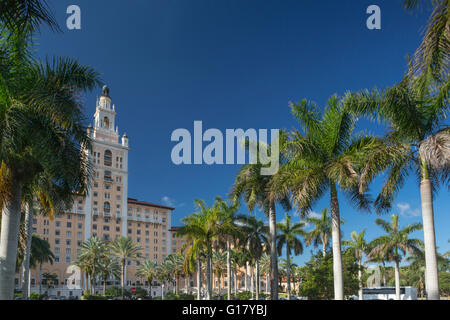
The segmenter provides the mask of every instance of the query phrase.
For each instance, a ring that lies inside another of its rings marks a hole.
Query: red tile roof
[[[152,207],[162,208],[164,209],[175,210],[175,208],[161,205],[147,202],[145,201],[139,201],[136,199],[132,198],[128,198],[128,204],[134,204],[147,206]]]

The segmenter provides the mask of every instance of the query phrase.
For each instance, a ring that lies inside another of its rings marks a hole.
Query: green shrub
[[[30,295],[30,299],[35,300],[42,300],[42,298],[40,294],[38,293],[31,293]]]

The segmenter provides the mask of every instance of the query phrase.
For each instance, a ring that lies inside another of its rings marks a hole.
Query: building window
[[[109,202],[105,202],[103,207],[104,211],[104,212],[109,213],[110,213],[110,204]]]
[[[60,244],[60,239],[56,238],[55,239],[55,244],[58,244],[56,245]]]
[[[78,229],[82,229],[82,224],[80,224],[82,223],[78,224]]]
[[[104,156],[104,165],[107,166],[112,166],[112,154],[110,150],[106,150]]]
[[[70,215],[72,214],[68,214],[67,217],[68,220],[70,220],[72,216]]]
[[[71,228],[72,225],[71,222],[67,222],[67,228]]]
[[[60,230],[55,230],[55,235],[58,236],[60,235]]]
[[[93,230],[97,230],[97,225],[95,224],[93,224]]]
[[[104,180],[107,181],[112,181],[112,178],[111,171],[105,171],[104,174]]]
[[[71,240],[69,239],[66,240],[66,245],[71,245]]]
[[[121,192],[119,191],[121,191],[121,187],[119,186],[117,186],[117,191]]]
[[[66,234],[67,237],[71,237],[71,231],[67,231]]]
[[[78,232],[77,235],[78,238],[82,238],[82,232]]]
[[[56,224],[55,222],[56,227],[60,227],[60,221],[56,221]]]
[[[116,232],[120,232],[120,227],[116,227]]]
[[[103,226],[103,230],[105,231],[109,231],[109,229],[110,231],[109,226]]]

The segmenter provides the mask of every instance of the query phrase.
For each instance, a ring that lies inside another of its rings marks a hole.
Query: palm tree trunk
[[[207,300],[210,300],[212,297],[212,285],[211,280],[212,282],[211,275],[211,248],[208,248],[207,251],[207,262],[206,260],[207,266],[206,270],[207,294]]]
[[[270,288],[269,284],[270,280],[269,273],[267,273],[266,276],[266,293],[269,292]]]
[[[426,277],[425,275],[427,298],[429,300],[440,300],[439,286],[438,269],[436,250],[434,221],[433,204],[431,186],[429,178],[426,178],[421,180],[420,188],[422,207],[423,228],[424,234],[425,257],[426,269],[425,267]]]
[[[179,293],[179,281],[178,277],[180,276],[176,275],[175,280],[175,294],[178,295]]]
[[[330,203],[332,222],[333,263],[334,292],[335,300],[344,300],[344,291],[342,259],[341,248],[340,220],[339,203],[338,204],[337,192],[335,184],[331,182],[330,189]]]
[[[271,283],[270,290],[271,288],[270,297],[271,300],[278,300],[278,260],[276,246],[276,237],[277,233],[276,228],[276,219],[275,204],[271,204],[269,208],[269,215],[270,223],[269,221],[270,239],[270,261],[271,259],[270,266],[271,264],[270,273],[270,281]]]
[[[386,274],[385,263],[383,259],[382,263],[383,269],[383,285],[385,288],[386,284]]]
[[[396,300],[400,300],[400,276],[399,267],[399,263],[396,259],[394,262],[395,276],[395,284]]]
[[[231,261],[230,246],[230,242],[228,238],[227,241],[227,300],[231,300]]]
[[[249,277],[249,264],[247,260],[246,264],[245,273],[245,291],[249,291],[248,279]]]
[[[254,271],[252,266],[250,266],[250,285],[251,297],[253,300],[254,296]]]
[[[238,282],[237,266],[235,266],[234,281],[234,292],[235,296],[237,294]]]
[[[22,294],[24,298],[30,298],[29,287],[29,282],[30,260],[31,251],[32,233],[33,209],[32,207],[33,205],[32,201],[28,201],[25,208],[25,219],[26,241],[26,247],[23,264],[23,275]]]
[[[124,287],[125,271],[125,263],[127,262],[123,261],[122,263],[121,282],[121,291],[122,301],[124,298]]]
[[[42,277],[42,264],[40,264],[39,267],[39,295],[43,294],[41,293]]]
[[[201,261],[199,256],[197,259],[197,300],[201,300]]]
[[[286,249],[287,250],[286,254],[287,264],[287,282],[288,300],[291,300],[291,293],[290,276],[290,260],[289,249],[290,251],[289,244]]]
[[[362,276],[362,272],[361,267],[362,269],[362,264],[361,260],[358,260],[358,273],[359,291],[359,300],[363,300],[363,293]]]
[[[103,295],[107,294],[106,293],[106,278],[104,278],[103,285]]]
[[[326,254],[326,243],[324,238],[326,237],[322,237],[322,250],[323,258],[325,258]]]
[[[14,296],[15,278],[16,262],[18,243],[18,236],[20,223],[21,209],[21,200],[22,192],[20,183],[14,182],[11,189],[10,199],[3,205],[2,212],[0,242],[0,300],[12,300]]]
[[[255,265],[256,269],[256,300],[259,300],[260,282],[259,265],[259,264],[258,260],[256,260],[256,267]]]

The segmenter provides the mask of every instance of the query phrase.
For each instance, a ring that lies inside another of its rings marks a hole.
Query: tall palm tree
[[[309,232],[306,237],[306,243],[309,247],[312,243],[316,249],[321,243],[322,247],[322,253],[325,258],[327,247],[329,243],[329,239],[331,238],[332,231],[332,222],[328,214],[328,209],[326,208],[321,211],[321,215],[319,218],[308,216],[305,220],[306,223],[314,225],[314,229]]]
[[[261,269],[261,273],[266,276],[266,290],[264,291],[269,292],[270,290],[269,286],[270,282],[269,280],[270,270],[270,255],[266,252],[264,252],[261,257],[259,261],[260,269]]]
[[[259,300],[259,288],[260,284],[259,267],[259,260],[262,256],[264,250],[270,246],[269,235],[270,237],[270,232],[269,228],[265,225],[263,221],[253,216],[239,215],[236,220],[239,224],[242,230],[242,234],[245,236],[244,241],[253,261],[255,262],[256,272],[256,299]]]
[[[194,202],[199,211],[188,216],[183,219],[184,226],[181,227],[176,233],[182,236],[187,236],[189,242],[192,241],[191,252],[187,257],[200,257],[201,249],[204,249],[206,254],[206,277],[207,297],[208,301],[212,296],[211,269],[211,259],[213,242],[216,241],[220,233],[220,216],[217,206],[211,208],[207,206],[203,200],[197,199]]]
[[[359,292],[359,300],[363,300],[363,295],[362,272],[362,261],[364,254],[366,254],[368,249],[368,245],[365,239],[364,240],[365,234],[365,230],[358,234],[355,230],[351,234],[351,240],[347,240],[343,241],[343,245],[347,246],[352,252],[358,262],[358,270]]]
[[[305,223],[303,221],[293,224],[291,222],[291,218],[288,213],[286,213],[284,222],[278,223],[277,226],[279,233],[277,237],[277,243],[278,255],[281,256],[283,247],[286,246],[286,261],[287,265],[286,269],[287,279],[288,301],[291,299],[291,269],[290,265],[291,259],[290,257],[292,248],[295,256],[299,255],[303,253],[303,246],[301,241],[298,237],[306,237],[305,227]]]
[[[135,244],[130,238],[121,236],[116,238],[115,240],[110,243],[109,248],[112,255],[119,260],[121,268],[121,289],[122,299],[124,299],[125,275],[125,268],[128,261],[136,260],[141,249],[140,249],[139,245]]]
[[[99,274],[101,261],[105,259],[107,255],[107,248],[106,244],[95,236],[93,236],[83,243],[80,248],[81,250],[78,258],[85,261],[88,265],[89,263],[90,267],[91,275],[90,273],[92,283],[91,288],[91,294],[95,294],[96,282],[96,276]]]
[[[381,227],[386,233],[386,235],[379,237],[372,241],[371,246],[371,250],[367,256],[371,257],[380,253],[384,255],[389,254],[392,258],[394,263],[396,294],[396,299],[400,301],[400,275],[399,264],[403,256],[407,253],[411,253],[420,251],[420,246],[422,245],[422,241],[418,239],[409,239],[409,234],[415,231],[422,229],[422,224],[418,223],[412,224],[400,229],[399,222],[399,215],[392,215],[390,223],[380,218],[376,219],[376,224]]]
[[[2,220],[0,250],[0,299],[13,299],[15,266],[17,250],[17,237],[21,211],[22,189],[31,183],[37,175],[46,172],[61,185],[76,191],[85,191],[90,173],[87,153],[82,151],[90,149],[90,140],[85,129],[83,110],[84,106],[80,103],[80,96],[83,91],[90,90],[99,84],[98,75],[93,69],[80,65],[77,61],[67,58],[57,58],[40,61],[32,57],[32,40],[34,33],[40,24],[50,22],[49,13],[45,6],[37,6],[44,1],[22,1],[32,6],[25,8],[15,0],[3,5],[0,16],[0,101],[0,161]],[[14,23],[16,17],[19,24]]]
[[[449,105],[450,79],[438,86],[429,76],[420,78],[414,77],[408,72],[400,83],[381,92],[377,90],[367,91],[346,95],[346,106],[359,116],[364,116],[384,122],[390,127],[390,131],[385,138],[385,146],[370,155],[362,174],[361,185],[362,190],[382,171],[387,171],[387,178],[375,203],[377,210],[381,212],[390,210],[395,196],[404,184],[406,179],[411,173],[415,174],[420,182],[420,190],[426,260],[426,286],[429,300],[439,300],[439,284],[436,251],[433,204],[433,195],[439,187],[440,182],[448,186],[450,182],[450,128],[446,123]]]
[[[60,185],[49,176],[44,174],[41,174],[36,177],[32,184],[24,188],[23,189],[23,200],[25,212],[24,225],[26,242],[24,240],[24,248],[19,248],[18,255],[22,250],[24,253],[24,258],[22,264],[23,277],[22,288],[22,293],[24,297],[29,297],[29,277],[26,276],[30,270],[31,240],[32,242],[32,225],[33,217],[36,213],[48,216],[51,220],[56,215],[62,213],[73,205],[74,194],[71,189],[65,189],[65,186]],[[34,201],[35,199],[38,207],[34,208]]]
[[[151,296],[151,289],[153,285],[153,281],[157,276],[157,264],[153,261],[149,260],[145,260],[139,267],[136,272],[136,276],[141,277],[147,279],[147,280],[149,284],[149,293]]]
[[[221,283],[222,277],[225,272],[227,269],[227,252],[219,251],[221,250],[217,250],[213,252],[212,257],[212,265],[213,273],[217,276],[218,284],[218,293],[220,296],[221,292]],[[229,287],[229,283],[227,283],[228,288]]]
[[[46,263],[54,264],[53,263],[55,257],[51,250],[50,245],[47,240],[42,239],[37,236],[33,234],[32,239],[31,249],[30,262],[30,267],[34,267],[39,264],[39,294],[41,294],[41,286],[43,278],[42,275],[42,265]]]
[[[272,185],[272,181],[277,177],[278,173],[271,176],[261,174],[261,170],[264,166],[260,163],[248,164],[241,167],[236,177],[230,193],[231,199],[236,202],[242,197],[248,208],[250,213],[257,207],[264,212],[269,219],[270,238],[271,266],[271,273],[270,280],[272,284],[271,287],[270,300],[278,300],[278,290],[277,286],[278,280],[278,260],[276,248],[276,238],[277,234],[276,227],[276,204],[280,203],[287,212],[291,209],[289,198],[287,192],[282,188],[276,188]],[[278,146],[284,147],[286,139],[284,132],[281,132],[278,141]],[[272,146],[264,146],[260,144],[258,150],[263,147],[270,152],[272,152]],[[278,157],[282,160],[282,154]]]
[[[98,267],[100,275],[101,274],[103,281],[103,294],[107,293],[106,292],[106,288],[107,280],[112,276],[116,279],[120,277],[120,267],[117,261],[111,256],[112,255],[106,254],[105,255],[100,261]]]
[[[444,81],[448,76],[450,57],[450,20],[449,16],[450,8],[450,0],[404,0],[404,7],[409,10],[413,10],[420,6],[422,3],[429,2],[433,5],[432,13],[427,24],[425,35],[419,47],[416,51],[414,57],[414,68],[412,69],[417,75],[431,74],[436,81]]]
[[[379,144],[377,139],[369,136],[354,136],[356,120],[345,108],[341,100],[336,96],[332,96],[328,101],[322,114],[318,109],[315,103],[308,102],[306,99],[297,104],[291,104],[292,113],[299,120],[304,133],[294,130],[287,148],[288,162],[280,168],[279,175],[280,179],[276,184],[280,186],[286,185],[291,189],[294,203],[304,216],[310,212],[314,203],[329,190],[332,227],[333,270],[335,299],[343,301],[344,291],[341,246],[340,213],[338,197],[338,191],[348,196],[349,200],[359,209],[370,210],[370,202],[364,194],[359,191],[358,184],[360,179],[359,172],[364,162],[365,155],[375,150]]]
[[[184,257],[181,253],[177,253],[175,254],[171,254],[166,258],[167,262],[170,266],[172,271],[172,273],[175,279],[175,294],[177,294],[178,296],[179,290],[179,277],[183,274],[184,268]]]
[[[236,245],[236,240],[239,236],[239,229],[235,224],[237,216],[237,212],[240,206],[238,202],[236,202],[229,204],[223,200],[219,197],[216,197],[216,204],[220,211],[220,223],[221,233],[222,237],[219,237],[219,240],[224,240],[226,244],[227,260],[226,258],[227,286],[227,299],[231,300],[231,244],[233,241]]]

